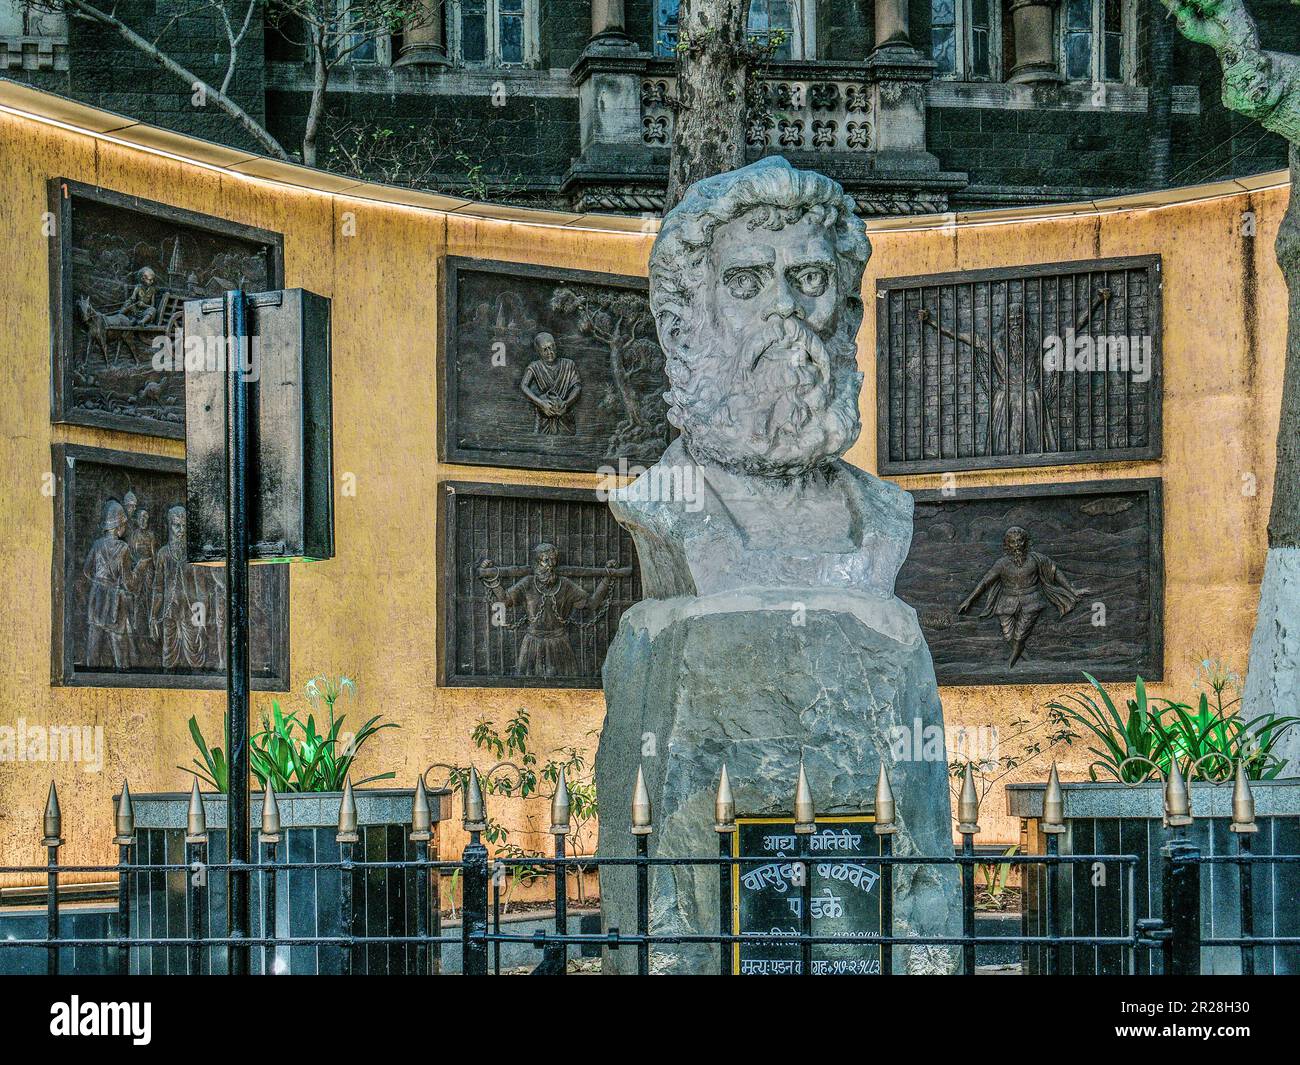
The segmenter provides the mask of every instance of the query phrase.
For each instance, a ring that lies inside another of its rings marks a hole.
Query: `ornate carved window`
[[[522,66],[535,61],[537,52],[538,22],[537,0],[449,0],[448,10],[452,49],[450,53],[466,66],[495,67]]]
[[[1135,78],[1136,4],[1131,0],[1065,0],[1060,18],[1061,30],[1061,71],[1067,80],[1097,83],[1131,83]]]
[[[800,60],[816,58],[815,36],[816,0],[751,0],[748,32],[759,43],[773,44],[773,57],[778,60]],[[655,0],[654,50],[656,55],[666,57],[675,55],[679,30],[680,0]]]
[[[1001,80],[1001,6],[997,0],[931,0],[931,56],[938,65],[937,76],[962,81]]]

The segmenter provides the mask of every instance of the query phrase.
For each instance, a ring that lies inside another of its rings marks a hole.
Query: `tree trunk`
[[[753,60],[746,33],[750,0],[682,0],[674,130],[664,211],[670,211],[693,182],[745,165],[747,102]]]
[[[1291,194],[1288,212],[1281,226],[1276,246],[1277,258],[1289,290],[1289,321],[1280,421],[1276,447],[1277,459],[1268,531],[1269,548],[1300,548],[1300,143],[1290,145]]]
[[[317,141],[324,113],[329,71],[325,53],[327,46],[323,31],[312,36],[313,80],[312,93],[302,145],[303,164],[315,167],[317,158]]]
[[[1278,236],[1277,256],[1289,289],[1289,321],[1272,503],[1268,532],[1268,548],[1241,712],[1248,718],[1264,714],[1300,715],[1300,145],[1290,145],[1291,193],[1289,208]],[[1300,727],[1295,727],[1277,744],[1273,753],[1289,763],[1282,776],[1300,776]]]

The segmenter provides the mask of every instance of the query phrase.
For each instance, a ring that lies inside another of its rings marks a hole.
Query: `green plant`
[[[986,911],[1003,911],[1012,900],[1006,889],[1012,866],[1011,862],[999,862],[981,863],[978,867],[984,885],[977,898],[977,907]],[[1018,845],[1010,845],[1003,853],[1002,858],[1010,858],[1017,854],[1019,849]]]
[[[380,730],[400,727],[394,723],[376,724],[382,715],[372,716],[355,735],[343,732],[345,716],[335,714],[335,706],[343,696],[355,696],[355,684],[350,678],[318,676],[307,683],[305,695],[318,713],[324,708],[323,731],[317,731],[315,714],[309,713],[303,722],[295,710],[285,715],[278,700],[272,702],[272,716],[249,739],[250,770],[264,788],[269,783],[277,793],[342,791],[359,749]],[[197,768],[180,767],[221,793],[229,791],[229,760],[221,747],[207,745],[195,718],[189,718],[189,730],[200,756],[192,762]],[[355,786],[396,776],[390,771],[354,782]],[[228,715],[223,721],[224,733],[229,736]]]
[[[571,830],[566,836],[567,854],[577,857],[585,856],[590,826],[599,812],[586,749],[573,746],[556,748],[540,767],[537,755],[530,750],[531,718],[526,708],[519,708],[501,728],[491,719],[480,720],[469,735],[473,746],[498,760],[479,777],[484,794],[523,799],[538,795],[540,781],[545,781],[554,788],[563,769],[570,794]],[[550,875],[546,866],[530,865],[527,860],[544,856],[538,851],[528,850],[510,841],[508,828],[494,816],[490,805],[483,839],[494,848],[493,858],[510,870],[504,904],[508,911],[512,888]],[[470,777],[470,766],[430,766],[448,769],[448,785],[463,795]],[[586,898],[586,867],[574,866],[580,900]],[[451,895],[454,900],[459,883],[459,868],[451,877]]]
[[[1089,767],[1089,775],[1095,782],[1100,769],[1126,784],[1139,782],[1155,771],[1166,775],[1174,759],[1186,778],[1197,776],[1212,780],[1227,780],[1235,771],[1236,761],[1243,761],[1250,779],[1274,779],[1286,764],[1270,752],[1276,743],[1300,718],[1267,713],[1248,720],[1230,711],[1240,698],[1224,696],[1236,687],[1238,679],[1218,661],[1204,659],[1198,668],[1198,680],[1205,676],[1211,692],[1202,691],[1194,706],[1166,698],[1149,699],[1143,678],[1136,679],[1134,698],[1128,699],[1122,714],[1109,693],[1089,673],[1083,673],[1093,690],[1074,693],[1049,704],[1049,711],[1083,726],[1100,745],[1087,748],[1096,757]]]

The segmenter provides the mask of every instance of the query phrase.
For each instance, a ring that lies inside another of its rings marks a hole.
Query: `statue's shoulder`
[[[915,505],[914,496],[894,483],[882,479],[839,458],[834,465],[837,479],[866,517],[880,521],[889,526],[906,527],[909,542]]]

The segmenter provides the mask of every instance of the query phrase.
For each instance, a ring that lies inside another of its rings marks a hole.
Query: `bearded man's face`
[[[810,470],[847,450],[859,432],[857,400],[861,377],[856,371],[854,339],[842,325],[846,293],[841,292],[833,236],[806,217],[776,230],[749,226],[744,216],[717,228],[707,255],[707,284],[699,302],[703,328],[696,333],[710,375],[686,429],[692,450],[700,458],[758,473],[779,474]]]

